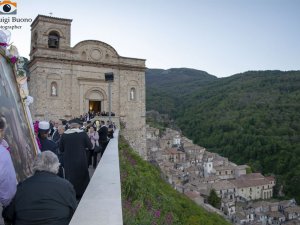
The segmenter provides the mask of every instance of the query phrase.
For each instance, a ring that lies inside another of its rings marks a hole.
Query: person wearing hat
[[[60,152],[63,154],[63,158],[65,173],[65,178],[70,181],[73,185],[76,192],[76,198],[80,200],[89,182],[90,178],[89,179],[88,165],[86,155],[86,149],[92,149],[93,146],[86,132],[79,129],[82,125],[82,121],[78,119],[73,119],[69,121],[70,129],[66,130],[62,135],[60,140],[59,147]]]
[[[40,149],[42,152],[48,150],[49,150],[58,155],[58,147],[56,143],[51,140],[48,139],[48,137],[50,129],[50,123],[46,121],[40,121],[38,126],[39,130],[38,131],[38,137],[41,144],[41,149]]]

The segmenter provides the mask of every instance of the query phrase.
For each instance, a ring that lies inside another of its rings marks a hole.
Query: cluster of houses
[[[196,145],[190,140],[185,137],[178,131],[167,128],[162,135],[157,128],[147,127],[147,152],[149,161],[158,165],[165,179],[173,188],[189,197],[198,204],[225,217],[234,224],[253,224],[257,225],[276,224],[300,224],[300,208],[294,200],[282,201],[276,201],[272,199],[273,195],[273,188],[275,185],[275,180],[273,176],[266,177],[259,173],[249,173],[249,167],[246,165],[237,165],[231,162],[226,158],[215,153],[209,152],[204,148]],[[213,189],[221,200],[220,209],[216,209],[207,204],[207,199]]]
[[[237,211],[233,221],[237,224],[251,224],[260,225],[271,224],[278,225],[282,224],[287,225],[300,225],[300,207],[296,205],[295,200],[291,200],[277,201],[258,201],[240,202],[236,204]]]

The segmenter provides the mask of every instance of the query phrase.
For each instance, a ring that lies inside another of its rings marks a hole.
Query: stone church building
[[[33,119],[43,120],[58,119],[63,118],[67,120],[81,115],[90,111],[100,112],[104,111],[109,112],[108,89],[109,84],[105,80],[105,73],[114,73],[114,79],[111,85],[112,102],[111,111],[115,113],[114,119],[118,119],[121,123],[125,124],[124,135],[134,149],[139,152],[141,156],[146,157],[145,101],[145,60],[120,56],[113,47],[103,42],[96,40],[84,40],[71,47],[71,19],[67,19],[38,15],[31,25],[31,45],[29,69],[30,73],[30,80],[29,85],[30,95],[34,97],[34,102],[31,109]]]

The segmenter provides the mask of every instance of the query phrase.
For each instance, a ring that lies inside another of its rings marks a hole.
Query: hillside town
[[[272,199],[273,195],[273,189],[275,185],[275,178],[271,176],[264,176],[260,173],[251,173],[250,167],[246,165],[237,165],[230,161],[226,158],[214,153],[208,151],[203,147],[197,146],[190,140],[182,135],[181,132],[167,128],[162,134],[159,129],[147,126],[147,151],[149,162],[156,164],[160,168],[163,178],[176,190],[184,194],[198,204],[210,211],[215,212],[224,217],[234,224],[269,225],[296,225],[300,224],[300,208],[294,199],[280,201]],[[219,209],[217,209],[208,204],[208,199],[213,189],[221,201]]]

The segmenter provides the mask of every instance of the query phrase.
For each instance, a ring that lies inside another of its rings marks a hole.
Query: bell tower
[[[71,32],[71,25],[72,19],[65,19],[47,16],[42,15],[38,15],[31,25],[31,45],[30,56],[31,60],[34,56],[46,56],[53,55],[53,51],[59,52],[62,51],[70,50]]]

